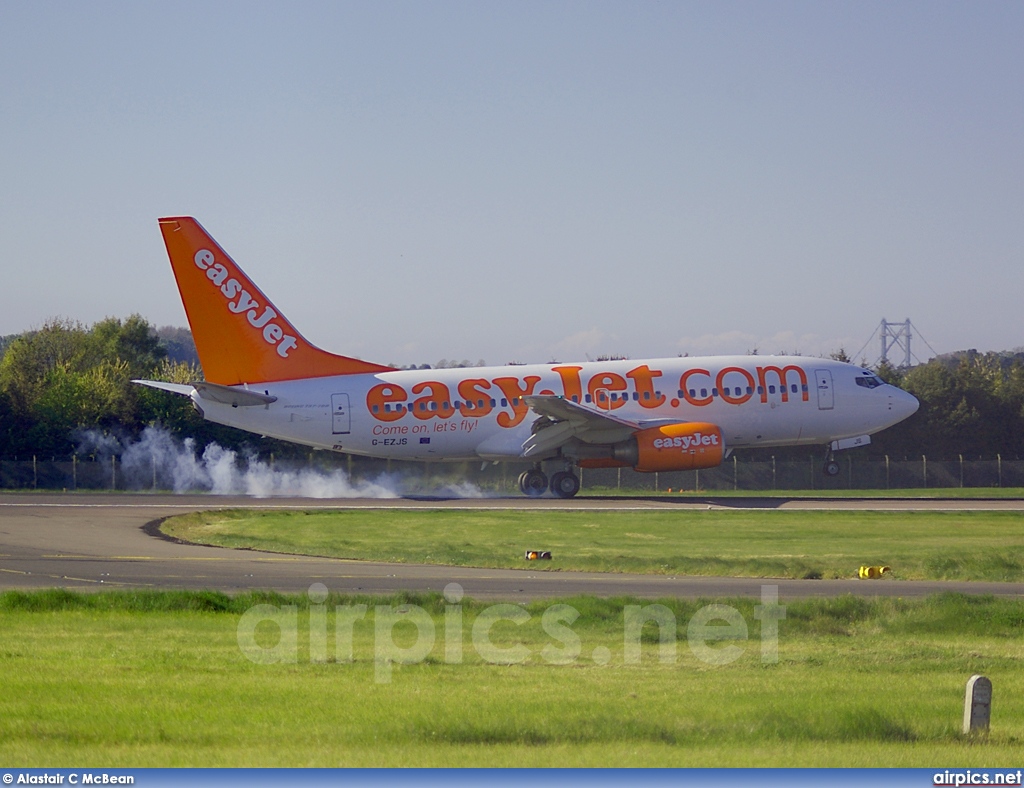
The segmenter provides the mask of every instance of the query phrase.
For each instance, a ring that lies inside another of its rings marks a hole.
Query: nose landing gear
[[[838,475],[840,471],[840,465],[836,460],[833,452],[830,448],[826,455],[825,463],[823,468],[823,472],[826,477],[834,477]]]

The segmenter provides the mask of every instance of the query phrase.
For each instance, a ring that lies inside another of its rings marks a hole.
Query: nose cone
[[[892,409],[898,421],[902,421],[912,415],[919,409],[920,405],[918,399],[908,392],[895,387],[892,393]]]

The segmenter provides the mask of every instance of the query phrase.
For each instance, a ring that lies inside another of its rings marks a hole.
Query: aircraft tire
[[[840,467],[839,463],[834,460],[826,462],[824,469],[824,474],[829,477],[833,477],[838,475],[840,471]]]
[[[548,487],[548,480],[545,474],[539,469],[531,469],[520,475],[519,482],[520,489],[523,494],[532,497],[538,497],[544,493]]]
[[[552,475],[550,483],[550,490],[556,497],[563,498],[570,498],[574,496],[578,493],[580,486],[579,478],[573,473],[568,471],[561,471]]]

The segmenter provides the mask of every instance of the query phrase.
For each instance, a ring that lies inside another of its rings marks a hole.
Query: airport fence
[[[19,490],[180,491],[209,489],[219,483],[221,491],[263,494],[302,494],[339,489],[338,498],[350,493],[345,486],[376,484],[404,494],[516,493],[519,472],[532,466],[522,463],[425,463],[378,460],[316,451],[303,460],[275,461],[273,455],[263,461],[231,458],[214,469],[172,460],[149,458],[126,460],[116,455],[99,458],[23,458],[0,460],[0,489]],[[734,456],[717,468],[682,472],[639,473],[627,468],[580,469],[581,489],[606,492],[731,491],[811,490],[816,491],[1024,487],[1024,460],[993,459],[933,461],[924,456],[914,459],[873,459],[840,454],[840,475],[825,478],[820,454],[802,460],[745,460]]]

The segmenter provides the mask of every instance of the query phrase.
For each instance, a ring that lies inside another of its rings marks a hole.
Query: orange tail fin
[[[308,343],[251,281],[193,217],[159,218],[160,227],[207,381],[225,385],[266,382],[338,375],[391,371],[392,368],[326,352]]]

